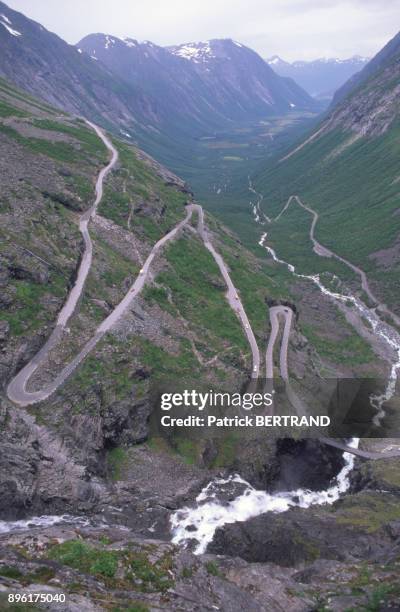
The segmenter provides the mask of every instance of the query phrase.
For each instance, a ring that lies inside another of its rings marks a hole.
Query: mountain
[[[361,268],[367,273],[378,296],[399,315],[399,286],[397,281],[400,271],[400,235],[398,219],[399,215],[400,178],[399,174],[400,112],[400,35],[397,35],[337,96],[330,110],[321,123],[304,139],[258,176],[255,188],[264,194],[273,217],[291,194],[297,194],[320,215],[315,234],[322,243]],[[302,238],[297,237],[304,270],[315,264],[309,242],[307,221],[300,207],[292,207],[290,216],[281,216],[280,233],[289,231],[290,223],[304,223]],[[276,244],[285,252],[285,243],[275,234]],[[328,264],[319,258],[318,269]],[[274,239],[273,227],[269,236]]]
[[[139,44],[133,39],[122,40],[102,34],[89,35],[74,48],[39,24],[12,10],[0,1],[1,18],[0,23],[0,75],[51,103],[71,112],[86,115],[140,139],[153,132],[154,139],[163,138],[164,133],[175,136],[193,137],[213,129],[226,127],[231,120],[252,119],[271,113],[283,113],[295,106],[299,108],[316,108],[313,100],[291,81],[276,76],[255,52],[232,41],[210,41],[213,58],[201,71],[200,65],[182,58],[178,48],[168,50],[147,42]]]
[[[52,600],[67,612],[82,610],[180,611],[211,610],[266,612],[270,610],[363,609],[396,609],[400,595],[396,563],[400,513],[398,458],[353,463],[349,456],[314,439],[288,438],[283,428],[258,427],[258,431],[225,427],[184,427],[180,417],[172,428],[160,422],[160,391],[201,390],[243,391],[254,368],[254,339],[264,354],[275,329],[268,322],[268,307],[276,304],[281,314],[295,311],[288,339],[286,322],[281,352],[275,351],[275,364],[282,366],[285,342],[295,389],[316,400],[315,386],[302,383],[310,371],[318,387],[324,372],[343,373],[342,366],[373,368],[380,362],[333,307],[328,310],[309,288],[293,303],[300,281],[266,259],[257,243],[252,253],[212,215],[204,213],[183,181],[116,132],[129,126],[135,134],[151,136],[164,119],[162,104],[142,89],[131,106],[136,90],[95,59],[4,10],[0,10],[0,27],[13,41],[3,40],[1,60],[12,75],[11,60],[15,53],[15,78],[24,82],[24,91],[0,77],[0,583],[0,610],[27,609],[17,602],[32,594],[41,610]],[[31,374],[18,391],[41,398],[26,409],[8,390],[21,370]],[[76,115],[91,111],[113,130],[113,136]],[[204,423],[208,410],[232,420],[234,410],[208,406],[194,418]],[[28,86],[56,99],[56,107],[26,92]],[[192,553],[199,537],[205,542],[215,536],[205,555]],[[294,244],[304,221],[283,237],[287,245]],[[315,331],[315,321],[331,336],[323,343]],[[367,449],[386,447],[388,440],[368,441]],[[183,529],[188,547],[176,540]],[[253,196],[255,214],[262,200]],[[58,380],[51,394],[42,393]],[[239,413],[251,422],[252,412]],[[191,415],[186,405],[179,416]],[[71,105],[72,115],[59,109]],[[277,381],[277,392],[288,384]],[[335,358],[339,346],[344,360]]]
[[[28,507],[38,512],[91,510],[108,500],[105,465],[109,454],[126,452],[122,449],[159,435],[150,429],[149,414],[152,408],[152,395],[159,385],[206,381],[207,388],[238,389],[252,367],[250,348],[235,308],[228,306],[224,277],[196,229],[198,214],[167,243],[157,247],[146,284],[115,325],[91,351],[55,393],[35,406],[38,428],[24,411],[9,402],[6,391],[9,382],[39,351],[57,325],[58,316],[75,282],[88,238],[83,238],[80,222],[93,204],[95,180],[107,162],[108,152],[98,134],[82,121],[32,97],[0,78],[0,239],[0,349],[0,420],[0,518],[20,518]],[[193,198],[183,181],[131,144],[114,138],[113,143],[119,154],[118,164],[105,180],[103,197],[88,227],[93,246],[92,261],[81,298],[60,340],[51,348],[27,387],[46,386],[95,334],[97,329],[128,293],[155,244],[185,218]],[[286,294],[254,255],[247,251],[236,237],[210,215],[204,214],[209,240],[222,255],[246,308],[257,339],[265,334],[265,296],[278,299]],[[204,453],[200,443],[183,443],[174,450],[191,461]],[[178,469],[168,496],[193,482],[193,476]],[[219,459],[218,443],[211,453],[209,461],[225,461],[223,448]],[[149,451],[148,465],[155,461],[162,473],[157,453]],[[63,485],[60,489],[55,474],[62,474]],[[156,485],[147,481],[144,488]]]
[[[48,31],[44,27],[7,7],[4,3],[0,1],[0,75],[42,99],[69,112],[86,116],[116,129],[136,129],[140,123],[144,124],[145,109],[152,104],[143,95],[112,74],[107,68],[86,55],[81,53],[73,46],[69,45],[56,35]]]
[[[206,558],[171,542],[171,518],[198,500],[199,491],[224,509],[227,498],[251,500],[255,490],[238,478],[222,480],[221,503],[207,483],[216,476],[241,473],[258,488],[257,505],[265,487],[273,491],[286,472],[291,479],[331,476],[332,462],[342,465],[341,452],[334,454],[311,439],[309,460],[300,440],[280,440],[261,431],[259,437],[233,433],[190,437],[189,428],[167,434],[152,424],[153,399],[160,389],[205,385],[205,389],[240,390],[251,365],[250,350],[238,318],[225,298],[226,288],[220,270],[193,223],[183,227],[169,244],[160,245],[154,254],[154,244],[184,218],[193,199],[182,181],[134,146],[115,138],[113,143],[120,160],[105,180],[103,197],[88,226],[93,247],[89,274],[75,312],[45,359],[41,349],[56,327],[58,315],[76,280],[88,238],[83,238],[80,226],[93,204],[95,183],[110,155],[98,134],[82,120],[38,100],[0,78],[0,351],[0,541],[2,553],[0,580],[10,592],[33,588],[38,592],[61,592],[67,596],[66,610],[108,610],[110,601],[114,609],[184,611],[219,608],[232,610],[311,609],[330,603],[342,610],[345,597],[358,606],[372,599],[364,578],[366,570],[377,585],[384,580],[386,591],[376,593],[394,610],[399,576],[393,568],[393,540],[399,517],[398,475],[391,462],[386,470],[381,461],[362,463],[378,492],[363,490],[349,494],[338,504],[307,509],[295,508],[275,519],[275,513],[263,514],[254,521],[236,523],[234,535],[219,529]],[[260,344],[266,336],[266,299],[279,303],[289,295],[275,270],[246,250],[235,235],[207,213],[208,238],[226,262]],[[91,350],[54,394],[27,410],[9,401],[6,391],[9,380],[37,354],[40,364],[27,389],[42,389],[76,355],[142,275],[144,262],[153,251],[152,275],[118,322]],[[292,329],[291,367],[311,367],[316,357],[305,337]],[[332,565],[343,579],[332,595]],[[9,609],[9,594],[0,593],[0,608]],[[355,575],[364,579],[355,596],[353,588]],[[334,323],[336,335],[344,325],[332,317],[325,325]],[[315,583],[303,570],[312,563]],[[297,472],[287,467],[300,462],[305,467]],[[303,299],[302,316],[308,307]]]
[[[174,47],[162,48],[150,42],[139,43],[133,39],[122,40],[112,36],[101,34],[94,34],[86,37],[77,44],[78,48],[101,61],[110,70],[132,86],[141,88],[155,99],[162,100],[160,107],[164,121],[174,125],[187,124],[187,131],[209,130],[214,126],[223,125],[227,122],[260,117],[273,113],[284,113],[295,107],[302,109],[311,109],[317,107],[312,99],[291,80],[278,77],[273,72],[254,51],[232,40],[213,40],[203,43],[191,43]]]
[[[363,69],[367,63],[369,59],[357,56],[347,59],[329,58],[330,59],[323,58],[311,61],[297,61],[290,63],[283,60],[276,55],[266,60],[269,66],[278,74],[285,77],[290,77],[295,80],[298,84],[312,96],[319,99],[331,99],[335,91],[339,88],[351,77],[356,73]]]
[[[188,466],[176,450],[162,452],[164,442],[150,433],[151,394],[162,379],[181,381],[183,376],[204,376],[210,386],[229,378],[229,389],[235,388],[245,369],[249,351],[238,319],[224,297],[225,286],[217,265],[199,237],[188,228],[157,253],[151,281],[113,331],[100,342],[72,376],[54,395],[37,405],[31,413],[9,402],[6,391],[9,380],[39,351],[56,325],[57,317],[75,281],[85,244],[77,223],[93,204],[95,180],[107,161],[108,153],[99,136],[81,120],[61,112],[0,79],[0,349],[0,486],[1,548],[5,547],[6,520],[22,519],[33,514],[98,513],[100,525],[108,513],[111,524],[120,524],[124,514],[138,535],[132,557],[114,582],[114,553],[97,551],[108,532],[103,531],[94,547],[71,540],[66,545],[82,559],[88,552],[93,558],[89,565],[79,565],[96,593],[92,600],[69,590],[69,580],[59,582],[69,599],[63,609],[105,608],[94,602],[106,589],[96,581],[107,577],[113,603],[122,609],[149,610],[143,601],[164,609],[189,609],[185,599],[174,595],[172,607],[165,608],[166,590],[171,587],[172,545],[151,546],[159,561],[148,560],[149,550],[142,536],[169,539],[169,504],[180,505],[180,497],[193,486],[203,487],[205,470]],[[128,291],[156,240],[186,216],[185,205],[193,199],[181,180],[134,147],[114,138],[119,157],[118,167],[107,177],[103,199],[89,226],[94,256],[81,300],[61,340],[30,384],[44,386],[75,355]],[[263,292],[270,281],[253,256],[243,249],[237,239],[208,215],[205,222],[211,224],[214,246],[224,249],[253,308],[265,310]],[[206,565],[195,581],[209,604],[238,600],[238,588],[226,582],[222,595],[210,597]],[[39,560],[39,570],[23,584],[35,581],[43,586],[58,572]],[[189,460],[203,452],[182,440],[181,455]],[[7,555],[14,578],[26,575],[27,568],[15,565],[10,548]],[[50,563],[69,573],[61,547]],[[261,294],[247,292],[244,281],[247,276]],[[1,563],[0,579],[7,582],[8,567]],[[184,567],[188,557],[184,550],[177,561]],[[6,22],[15,33],[23,24]],[[10,607],[1,594],[0,609]],[[209,459],[220,455],[216,446]],[[173,580],[178,584],[185,581],[184,576]],[[117,506],[120,516],[111,518]],[[120,532],[125,541],[129,529]]]
[[[265,64],[262,59],[257,53],[240,43],[229,39],[211,40],[204,43],[190,43],[169,48],[172,54],[183,58],[191,64],[204,81],[209,84],[219,100],[225,106],[225,97],[227,97],[228,105],[236,103],[237,107],[256,113],[265,113],[270,109],[280,113],[295,107],[301,109],[317,108],[310,98],[293,80],[285,78],[276,79],[271,69],[265,70]]]
[[[364,68],[345,83],[335,94],[333,101],[333,105],[334,105],[344,98],[349,93],[368,80],[373,74],[386,67],[392,60],[395,60],[399,53],[400,49],[400,32],[392,39],[385,46]]]
[[[209,46],[215,50],[213,63],[202,67],[180,56],[178,50],[165,49],[149,42],[139,43],[133,39],[121,40],[115,37],[100,34],[88,36],[76,47],[68,44],[39,24],[12,10],[0,1],[0,75],[32,94],[65,111],[90,118],[117,134],[135,142],[169,167],[189,179],[195,174],[198,161],[202,159],[205,168],[213,165],[214,149],[201,142],[201,138],[224,134],[220,142],[226,142],[228,133],[237,129],[239,124],[263,131],[260,121],[266,117],[278,117],[294,110],[300,111],[297,121],[309,112],[318,110],[315,101],[290,80],[279,77],[251,50],[230,41],[211,41]]]
[[[215,129],[219,126],[226,125],[226,119],[218,110],[209,103],[212,93],[185,61],[174,56],[165,49],[150,42],[139,43],[133,39],[120,40],[116,37],[100,34],[94,34],[86,37],[78,43],[77,48],[82,54],[96,60],[129,86],[139,90],[155,102],[148,116],[149,123],[156,129],[163,127],[168,130],[197,136],[208,129]]]

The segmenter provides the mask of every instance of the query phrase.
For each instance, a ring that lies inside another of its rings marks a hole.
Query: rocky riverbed
[[[66,498],[63,504],[42,475],[41,497],[35,496],[13,518],[2,509],[1,518],[14,519],[32,515],[36,507],[42,513],[46,507],[55,514],[34,522],[0,523],[0,589],[3,607],[7,609],[5,593],[14,592],[66,593],[66,610],[200,610],[309,611],[322,609],[341,611],[348,608],[363,609],[377,600],[385,602],[386,609],[394,609],[399,600],[398,579],[400,572],[400,504],[399,459],[382,462],[361,462],[356,458],[354,468],[348,473],[349,487],[346,494],[329,506],[289,507],[283,512],[265,512],[248,520],[221,525],[204,554],[194,554],[191,543],[172,544],[171,517],[182,507],[192,507],[200,493],[211,480],[229,478],[229,472],[185,465],[177,457],[143,444],[132,448],[118,479],[88,476],[81,479],[88,489],[71,486],[77,476],[69,463],[65,464],[64,478],[74,496]],[[344,468],[332,450],[315,447],[315,454],[310,449],[310,443],[294,445],[280,441],[269,454],[270,468],[264,484],[273,496],[290,473],[290,462],[294,455],[302,463],[302,447],[310,466],[318,459],[321,463],[318,485],[332,475],[332,470]],[[227,489],[218,502],[224,508],[243,492],[243,482],[237,482],[236,489]],[[308,469],[299,472],[295,486],[310,485]],[[260,488],[258,463],[252,482]],[[73,515],[60,519],[53,518],[67,510]],[[382,445],[383,441],[369,441],[369,448]],[[251,477],[248,457],[243,466]],[[47,609],[57,609],[56,604],[46,604]]]
[[[333,559],[321,558],[307,561],[299,554],[294,565],[285,567],[269,562],[250,562],[236,556],[209,554],[198,556],[184,549],[162,541],[142,538],[129,531],[108,527],[63,526],[32,529],[0,536],[0,600],[2,609],[9,610],[7,599],[9,593],[28,593],[66,594],[66,600],[63,609],[68,611],[133,610],[137,611],[156,610],[217,610],[267,612],[278,612],[284,609],[296,612],[324,609],[340,612],[354,607],[361,610],[374,603],[384,606],[372,608],[382,610],[396,609],[399,595],[398,584],[399,560],[395,542],[399,535],[398,523],[391,526],[392,555],[376,562],[369,558]],[[59,604],[44,604],[45,609],[59,609]],[[282,550],[282,530],[276,533]],[[351,543],[344,539],[342,549]]]

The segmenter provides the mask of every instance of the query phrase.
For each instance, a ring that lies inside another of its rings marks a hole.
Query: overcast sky
[[[372,57],[400,28],[400,0],[9,0],[5,3],[43,24],[48,29],[55,32],[70,43],[75,43],[88,33],[101,32],[123,37],[128,36],[142,40],[150,40],[159,45],[165,45],[216,38],[233,38],[253,48],[265,57],[275,54],[289,60],[323,57],[337,57],[344,58],[357,54]]]

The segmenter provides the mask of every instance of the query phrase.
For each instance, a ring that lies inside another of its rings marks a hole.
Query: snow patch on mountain
[[[22,36],[21,32],[17,31],[10,27],[10,25],[9,25],[3,21],[0,20],[0,24],[4,26],[4,27],[12,36],[17,37]]]
[[[172,54],[190,61],[192,61],[195,63],[199,63],[207,61],[215,56],[209,42],[200,42],[198,43],[189,43],[175,47],[171,47],[170,50]]]
[[[291,66],[296,68],[300,68],[314,65],[323,64],[353,64],[366,63],[370,60],[368,58],[357,55],[349,58],[344,59],[331,57],[332,58],[318,58],[314,60],[301,60],[290,62],[283,60],[279,55],[275,55],[270,57],[265,60],[269,65],[274,65]]]
[[[115,44],[115,39],[110,37],[111,36],[106,35],[105,50],[109,49],[110,47],[111,46]]]
[[[269,65],[276,65],[283,62],[283,60],[278,56],[274,56],[266,60]]]
[[[123,38],[123,41],[127,47],[133,48],[137,46],[139,44],[137,40],[130,38]]]

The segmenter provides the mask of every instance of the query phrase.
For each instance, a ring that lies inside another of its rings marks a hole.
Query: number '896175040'
[[[63,593],[8,593],[8,602],[11,603],[64,603],[66,600],[66,595]]]

